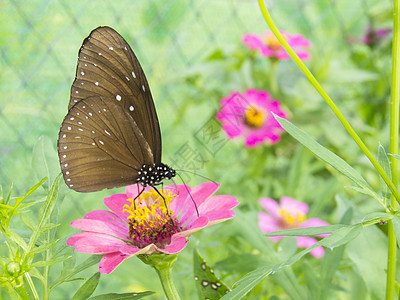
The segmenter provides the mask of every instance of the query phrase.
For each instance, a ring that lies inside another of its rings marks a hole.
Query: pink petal
[[[109,274],[113,271],[114,271],[116,267],[120,265],[123,261],[129,258],[130,257],[125,254],[123,254],[119,252],[115,252],[104,255],[102,258],[99,265],[99,269],[100,273],[105,274]]]
[[[271,198],[261,198],[259,201],[260,205],[268,212],[277,219],[280,219],[281,216],[279,204],[273,199]]]
[[[258,225],[263,233],[268,233],[278,231],[283,229],[280,225],[280,219],[278,218],[276,218],[263,212],[260,212],[258,215]]]
[[[281,197],[280,200],[280,205],[282,209],[296,210],[300,212],[305,215],[307,214],[309,207],[306,203],[300,202],[290,197]]]
[[[329,226],[330,224],[318,218],[312,218],[303,222],[300,227],[302,228],[311,227]],[[322,235],[317,235],[315,236],[321,237],[325,237],[329,235],[330,234],[320,234]]]
[[[197,212],[193,201],[193,199],[198,207],[209,197],[217,191],[220,185],[213,182],[207,182],[202,184],[201,184],[192,189],[191,193],[186,198],[184,201],[180,202],[180,207],[177,206],[175,213],[175,215],[181,214],[179,219],[181,223],[187,223],[188,221],[197,217]]]
[[[243,134],[244,131],[246,127],[244,124],[236,125],[228,124],[224,124],[222,127],[222,128],[225,132],[228,138],[233,138],[231,139],[238,137]]]
[[[219,223],[232,218],[235,216],[235,212],[234,212],[230,210],[225,210],[221,211],[215,211],[207,214],[207,216],[209,220],[209,226]]]
[[[170,254],[176,253],[184,249],[187,244],[188,240],[184,237],[177,237],[173,236],[172,240],[171,238],[171,243],[164,249],[159,248],[157,247],[158,250],[165,253]]]
[[[206,215],[211,212],[225,210],[229,210],[239,205],[239,203],[236,199],[235,197],[228,195],[218,195],[208,199],[208,200],[202,203],[198,208],[200,215]]]
[[[128,218],[129,214],[130,213],[124,212],[123,213],[124,205],[130,205],[130,202],[127,201],[128,197],[124,194],[115,194],[111,196],[104,199],[104,203],[106,206],[108,208],[118,216],[122,219],[128,222],[127,216]]]
[[[297,47],[306,48],[310,48],[312,44],[301,35],[300,34],[296,34],[291,36],[287,39],[287,40],[291,47],[294,48],[299,48]]]
[[[304,61],[312,59],[311,58],[311,54],[305,51],[296,51],[296,53],[299,57],[300,59]]]
[[[116,238],[111,237],[111,236],[99,233],[87,232],[79,232],[79,233],[71,237],[67,241],[67,245],[74,246],[77,251],[85,253],[102,254],[119,251],[122,247],[126,246],[126,242]]]
[[[97,217],[101,215],[104,217],[104,221],[102,220],[90,219],[90,214],[86,215],[85,219],[81,219],[75,220],[71,223],[71,226],[78,229],[93,232],[105,234],[127,240],[129,239],[129,229],[128,225],[124,222],[112,212],[104,211],[100,214],[99,211],[95,211],[91,213]]]
[[[308,248],[315,244],[318,241],[313,238],[309,237],[296,237],[297,243],[297,247],[302,248]],[[322,246],[320,246],[310,251],[310,254],[317,258],[319,258],[323,256],[324,254],[324,250]]]
[[[251,49],[253,50],[258,49],[263,46],[263,43],[261,39],[257,35],[253,34],[247,34],[242,38],[242,42],[246,45]]]

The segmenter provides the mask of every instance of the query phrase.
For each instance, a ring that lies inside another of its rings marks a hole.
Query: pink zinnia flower
[[[103,254],[99,267],[100,273],[110,273],[120,264],[131,257],[143,254],[161,253],[172,254],[181,251],[186,245],[188,236],[204,228],[231,218],[235,215],[232,209],[240,203],[233,197],[226,195],[219,195],[211,197],[218,189],[220,185],[210,182],[196,186],[191,190],[189,186],[179,185],[170,185],[158,191],[164,196],[165,202],[154,189],[146,187],[143,193],[138,197],[138,190],[142,190],[142,186],[131,185],[126,187],[126,194],[116,194],[104,199],[104,203],[112,211],[98,210],[88,213],[84,218],[73,221],[70,225],[83,231],[68,239],[67,244],[74,247],[79,252],[98,254]],[[193,201],[194,200],[198,209],[198,216]]]
[[[242,39],[243,43],[247,45],[251,50],[259,50],[262,55],[266,57],[273,57],[279,60],[287,60],[291,57],[281,45],[272,32],[265,32],[261,37],[255,34],[248,34],[244,35]],[[290,35],[288,33],[281,31],[281,33],[284,37],[288,43],[302,60],[309,60],[311,57],[310,53],[304,50],[311,47],[311,43],[307,40],[300,34]]]
[[[309,227],[328,226],[330,224],[318,218],[313,218],[306,220],[306,215],[309,208],[307,204],[299,202],[292,198],[288,197],[282,197],[279,204],[274,200],[270,198],[264,198],[260,199],[260,205],[269,213],[260,212],[258,216],[258,224],[263,233],[268,233],[288,229]],[[308,248],[317,242],[317,240],[311,237],[305,236],[296,237],[297,241],[297,247],[302,248]],[[324,247],[317,247],[310,252],[314,257],[319,258],[324,255]],[[283,236],[277,236],[269,238],[273,241],[279,241]],[[324,237],[328,235],[318,235],[318,237]]]
[[[236,92],[231,93],[228,97],[221,99],[221,109],[216,116],[222,123],[222,127],[230,140],[241,136],[245,136],[245,145],[248,147],[255,147],[267,140],[271,143],[277,143],[280,139],[280,133],[284,130],[275,119],[272,114],[273,113],[281,117],[286,118],[286,114],[281,109],[278,100],[272,100],[268,91],[249,89],[243,94]]]

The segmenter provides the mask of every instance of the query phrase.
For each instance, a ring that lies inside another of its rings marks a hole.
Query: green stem
[[[172,275],[172,269],[173,265],[177,259],[178,254],[173,254],[169,255],[165,254],[153,254],[151,255],[142,255],[138,256],[143,262],[153,267],[156,271],[159,277],[165,294],[168,300],[181,300],[178,293],[173,282]]]
[[[39,300],[40,299],[35,287],[35,286],[29,273],[27,272],[25,273],[24,274],[25,278],[28,284],[33,297],[35,300]]]
[[[398,149],[399,141],[399,92],[400,84],[399,86],[400,74],[399,60],[400,50],[400,41],[399,37],[400,31],[399,25],[400,21],[400,15],[399,0],[394,0],[393,23],[393,33],[392,56],[392,76],[390,114],[390,153],[393,154],[398,155],[399,151]],[[386,299],[395,299],[395,291],[396,279],[395,281],[396,267],[397,243],[392,221],[388,222],[388,251],[387,274],[386,295]],[[398,161],[395,157],[390,156],[392,179],[393,185],[398,186]],[[391,204],[393,210],[397,210],[397,202],[392,195]]]
[[[263,15],[267,23],[278,40],[295,62],[298,66],[303,72],[311,83],[320,94],[335,114],[350,135],[370,161],[388,186],[397,201],[400,201],[400,194],[396,187],[391,180],[377,160],[369,150],[364,143],[351,126],[335,104],[312,74],[283,37],[273,22],[263,1],[264,0],[258,0],[259,5]]]

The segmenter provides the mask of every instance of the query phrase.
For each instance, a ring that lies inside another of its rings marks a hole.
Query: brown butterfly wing
[[[143,163],[150,163],[154,161],[154,154],[148,142],[136,122],[135,111],[127,111],[115,98],[95,96],[80,100],[70,109],[61,126],[58,139],[58,149],[60,162],[65,182],[71,188],[80,192],[90,192],[108,188],[118,187],[136,183],[137,173]]]
[[[120,34],[110,27],[98,27],[84,40],[78,55],[78,62],[75,79],[71,89],[71,95],[69,105],[69,110],[77,103],[89,97],[98,96],[103,96],[114,100],[130,114],[135,121],[139,130],[143,135],[154,155],[154,163],[161,163],[161,138],[159,124],[154,104],[148,83],[142,68],[138,60],[129,45]]]

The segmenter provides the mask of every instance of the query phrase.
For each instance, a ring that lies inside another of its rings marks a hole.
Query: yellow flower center
[[[133,244],[139,248],[143,248],[152,243],[161,248],[165,248],[170,242],[172,235],[182,230],[178,221],[174,216],[174,212],[168,208],[173,198],[177,196],[168,191],[151,189],[150,191],[144,192],[138,197],[134,199],[131,198],[127,200],[132,204],[128,205],[125,205],[123,211],[129,213],[128,219],[129,221],[129,233]]]
[[[270,35],[266,37],[265,38],[266,43],[268,47],[269,48],[274,51],[279,50],[281,47],[281,45],[277,39],[272,33],[271,35]]]
[[[265,111],[262,110],[254,107],[255,106],[252,106],[248,107],[245,113],[245,123],[250,127],[254,128],[258,128],[262,126],[264,122],[265,118]]]
[[[301,225],[300,224],[304,222],[307,216],[296,210],[297,211],[295,211],[287,209],[280,209],[281,219],[283,224],[282,225],[286,228],[297,228]]]

